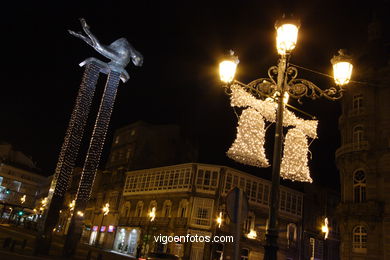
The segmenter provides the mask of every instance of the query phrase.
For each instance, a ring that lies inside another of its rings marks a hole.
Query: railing
[[[150,225],[157,226],[168,226],[171,219],[172,218],[164,217],[156,217],[154,221],[150,221],[150,218],[148,217],[120,217],[119,220],[118,225],[121,226],[146,226]]]
[[[336,150],[336,157],[340,156],[346,153],[357,152],[361,151],[365,151],[369,150],[369,145],[368,141],[362,141],[358,143],[351,143],[342,145],[341,147]]]

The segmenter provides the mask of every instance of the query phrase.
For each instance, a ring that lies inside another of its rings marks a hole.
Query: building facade
[[[184,135],[179,126],[170,124],[160,125],[154,125],[141,121],[137,122],[123,127],[115,131],[113,141],[105,170],[99,173],[99,183],[95,182],[94,187],[94,191],[88,203],[85,214],[86,224],[87,227],[93,229],[92,222],[101,223],[105,222],[114,223],[118,223],[122,196],[124,185],[126,178],[126,172],[130,170],[147,168],[180,163],[197,160],[197,151]],[[99,236],[93,236],[87,239],[89,243],[109,247],[112,245],[114,238],[111,231],[105,237]],[[104,217],[102,209],[108,202],[110,212]],[[97,230],[92,230],[93,234],[98,234]]]
[[[159,235],[184,236],[188,234],[208,236],[223,235],[231,236],[233,232],[233,225],[230,221],[226,211],[225,199],[228,192],[234,187],[241,187],[247,195],[249,206],[248,216],[242,225],[241,242],[241,251],[242,259],[262,259],[264,254],[263,247],[265,240],[265,230],[268,214],[268,210],[271,182],[228,167],[213,165],[192,163],[161,167],[127,172],[125,183],[119,204],[119,209],[113,213],[117,215],[116,219],[109,215],[95,217],[90,232],[84,232],[87,239],[92,245],[98,238],[103,246],[128,255],[136,256],[137,250],[142,250],[141,256],[151,252],[162,252],[175,254],[185,259],[231,259],[233,255],[234,243],[195,243],[169,243],[165,244],[157,242],[153,239]],[[299,252],[303,209],[303,194],[298,191],[281,186],[280,193],[281,199],[279,215],[279,225],[281,229],[279,236],[279,259],[298,259]],[[219,228],[216,220],[221,211],[223,221]],[[150,215],[151,211],[155,211],[155,220],[151,222]],[[110,200],[107,197],[103,204]]]
[[[19,222],[30,216],[35,215],[34,209],[35,209],[37,201],[46,196],[51,179],[51,177],[46,177],[40,174],[36,166],[30,158],[21,152],[14,150],[11,144],[1,143],[0,148],[0,219],[11,221],[15,221]]]
[[[340,231],[337,216],[335,210],[340,201],[340,195],[338,192],[323,186],[320,186],[314,183],[304,183],[304,200],[303,217],[302,221],[303,225],[302,242],[302,249],[301,247],[302,257],[299,259],[306,260],[311,260],[315,259],[320,260],[340,260]],[[327,228],[328,234],[324,234]]]
[[[340,172],[341,186],[341,203],[338,208],[340,223],[341,245],[341,259],[367,259],[390,260],[390,112],[390,51],[388,38],[386,42],[381,31],[381,24],[375,20],[370,26],[369,41],[362,55],[358,61],[360,79],[366,83],[352,83],[347,92],[342,102],[342,114],[339,119],[339,127],[341,134],[341,146],[336,152],[336,161]]]

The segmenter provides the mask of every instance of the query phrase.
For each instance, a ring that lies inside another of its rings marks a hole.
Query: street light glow
[[[219,65],[220,78],[222,82],[229,83],[233,81],[235,74],[237,65],[234,61],[228,60],[224,60],[226,61],[222,61]]]
[[[218,217],[217,217],[216,221],[218,225],[218,228],[220,228],[223,221],[222,216],[222,212],[220,212]]]
[[[109,203],[106,203],[104,207],[102,209],[103,215],[106,216],[109,212],[109,205],[110,207]]]
[[[295,48],[297,40],[298,34],[298,26],[294,24],[291,23],[281,24],[280,26],[276,25],[277,34],[276,43],[277,50],[280,55],[284,55],[290,52]]]
[[[334,79],[336,84],[340,86],[347,84],[350,80],[352,72],[353,66],[351,63],[347,62],[339,62],[333,65]]]
[[[324,224],[322,225],[321,230],[324,234],[325,235],[324,239],[326,240],[328,236],[329,232],[328,224],[328,220],[326,217],[324,220]]]
[[[333,72],[334,78],[336,85],[342,86],[348,83],[349,83],[351,77],[353,66],[351,62],[351,57],[350,57],[344,53],[346,52],[342,49],[338,51],[338,55],[335,55],[331,60],[331,62],[333,66]]]
[[[21,200],[21,204],[23,204],[24,203],[26,199],[26,195],[23,195],[20,200]]]
[[[235,76],[236,69],[239,62],[239,61],[238,57],[234,55],[234,51],[232,50],[229,51],[229,56],[223,61],[219,64],[219,68],[220,78],[222,82],[227,83],[227,84],[232,82]]]
[[[154,206],[149,213],[150,220],[151,222],[155,220],[156,214],[156,209]]]

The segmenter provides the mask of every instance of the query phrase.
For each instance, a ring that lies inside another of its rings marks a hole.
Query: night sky
[[[52,3],[37,1],[23,3],[19,1],[3,6],[1,15],[3,54],[2,79],[0,95],[0,139],[14,145],[16,149],[29,154],[46,175],[53,173],[83,72],[78,63],[91,56],[105,60],[84,42],[68,34],[67,29],[82,31],[78,18],[84,17],[94,33],[103,44],[108,44],[121,37],[126,37],[144,57],[144,66],[139,68],[130,64],[127,68],[131,78],[127,83],[120,85],[101,165],[105,162],[114,130],[127,124],[141,120],[157,124],[174,123],[182,125],[188,135],[199,142],[199,162],[240,167],[226,157],[225,153],[235,138],[237,119],[220,85],[217,68],[219,60],[228,49],[234,49],[239,56],[240,61],[237,78],[244,83],[266,75],[268,68],[277,63],[274,23],[283,13],[292,14],[302,21],[297,44],[290,62],[323,73],[331,74],[330,58],[341,48],[356,49],[367,40],[367,24],[371,20],[374,1],[360,5],[355,1],[282,1],[252,1],[113,1],[82,3],[68,1]],[[339,102],[323,101],[308,101],[301,108],[319,118],[319,138],[311,146],[313,160],[310,164],[315,181],[337,187],[338,176],[334,161],[334,153],[339,144],[337,121],[340,114]],[[299,76],[312,81],[322,88],[328,88],[332,83],[328,78],[300,70]],[[262,170],[247,167],[250,172],[261,174]],[[93,124],[95,113],[90,118],[89,126]],[[85,134],[89,137],[92,131],[90,126]],[[268,138],[272,148],[272,130]],[[100,96],[96,94],[95,109]],[[86,141],[82,151],[84,155],[87,145]],[[103,77],[99,89],[103,89]],[[80,166],[83,159],[82,154],[79,161]]]

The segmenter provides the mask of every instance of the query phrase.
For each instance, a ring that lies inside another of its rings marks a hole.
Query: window
[[[366,181],[365,174],[363,170],[358,170],[354,172],[353,179],[353,188],[354,192],[353,197],[355,203],[358,203],[366,201]]]
[[[186,199],[182,199],[184,200],[181,200],[180,204],[179,204],[178,217],[184,218],[187,217],[187,212],[188,204],[189,204],[187,200]]]
[[[155,169],[151,171],[140,171],[133,174],[127,176],[124,189],[124,193],[139,193],[144,192],[155,193],[156,190],[161,191],[174,191],[183,190],[187,191],[191,186],[190,179],[191,181],[191,167],[187,167],[171,169],[173,168],[161,168]]]
[[[364,130],[363,126],[359,125],[353,128],[353,146],[354,150],[360,150],[362,147],[362,143],[364,139]]]
[[[171,212],[172,202],[170,200],[166,200],[163,205],[163,216],[165,217],[169,217],[171,216]]]
[[[361,111],[363,108],[363,95],[361,94],[357,94],[353,96],[352,109],[357,113],[361,112]]]
[[[157,211],[157,204],[156,200],[152,200],[149,204],[148,212],[149,212],[153,209],[151,208],[155,208]]]
[[[367,229],[363,226],[356,226],[353,230],[353,252],[360,253],[366,253],[367,251]]]
[[[205,226],[209,227],[211,224],[211,216],[213,208],[213,203],[215,202],[211,199],[203,198],[194,198],[194,203],[192,216],[191,223],[195,225]]]
[[[248,260],[249,258],[249,250],[244,248],[242,249],[241,250],[241,260]]]
[[[287,241],[288,247],[290,247],[294,245],[296,241],[297,237],[297,226],[293,223],[289,223],[287,226]]]
[[[141,217],[142,215],[143,207],[144,203],[141,201],[140,200],[137,204],[136,210],[135,213],[135,217]]]
[[[249,212],[247,218],[244,223],[244,226],[243,231],[245,235],[251,232],[251,230],[254,230],[254,227],[255,217],[253,212]]]
[[[121,216],[126,217],[128,217],[130,212],[130,208],[131,206],[129,201],[127,201],[122,208],[121,212]]]
[[[196,185],[198,189],[199,188],[205,190],[216,190],[218,176],[218,172],[217,171],[213,171],[206,169],[199,169],[197,173]]]

